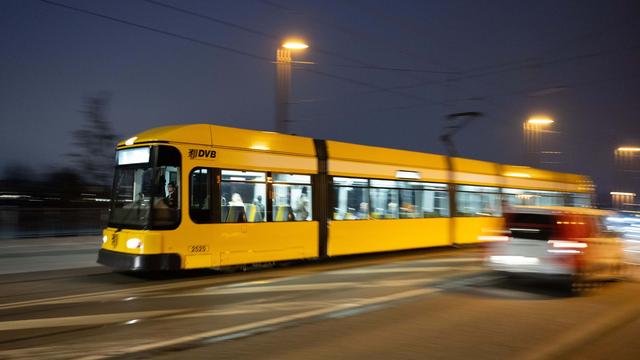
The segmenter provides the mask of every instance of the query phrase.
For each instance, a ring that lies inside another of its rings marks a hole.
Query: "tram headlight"
[[[102,240],[102,242],[103,244],[107,242],[108,238],[108,237],[107,235],[103,235]]]
[[[126,243],[127,248],[132,249],[138,249],[142,247],[142,242],[140,239],[136,238],[130,238],[132,239],[128,239]]]

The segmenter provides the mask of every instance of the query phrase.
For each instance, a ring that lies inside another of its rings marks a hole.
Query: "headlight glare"
[[[132,249],[138,249],[142,247],[142,242],[140,239],[136,238],[130,238],[132,239],[128,239],[126,243],[127,248]]]

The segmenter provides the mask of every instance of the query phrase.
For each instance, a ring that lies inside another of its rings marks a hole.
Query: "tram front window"
[[[181,205],[180,192],[180,155],[177,149],[166,146],[159,146],[155,147],[134,148],[117,151],[117,166],[115,172],[112,207],[109,222],[109,227],[140,229],[165,229],[177,227],[180,220],[180,209]]]

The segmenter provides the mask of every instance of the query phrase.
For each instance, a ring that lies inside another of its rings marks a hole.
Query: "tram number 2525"
[[[192,253],[204,253],[208,252],[208,246],[206,245],[192,245],[189,247],[189,251]]]

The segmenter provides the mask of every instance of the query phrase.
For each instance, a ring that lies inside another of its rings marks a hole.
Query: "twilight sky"
[[[612,190],[614,147],[640,143],[640,1],[546,1],[408,0],[386,1],[354,0],[111,0],[0,0],[0,168],[13,161],[44,169],[69,162],[64,155],[72,150],[71,132],[82,125],[82,97],[106,91],[112,95],[108,114],[116,132],[125,138],[150,127],[184,123],[207,123],[263,130],[274,130],[275,51],[281,40],[291,34],[303,37],[311,47],[293,58],[317,63],[295,67],[292,77],[291,131],[299,135],[437,153],[445,152],[438,139],[447,113],[478,110],[486,116],[470,124],[455,140],[463,157],[517,164],[523,164],[522,123],[530,114],[545,113],[557,120],[545,150],[564,152],[547,160],[546,168],[592,175],[602,192]]]

